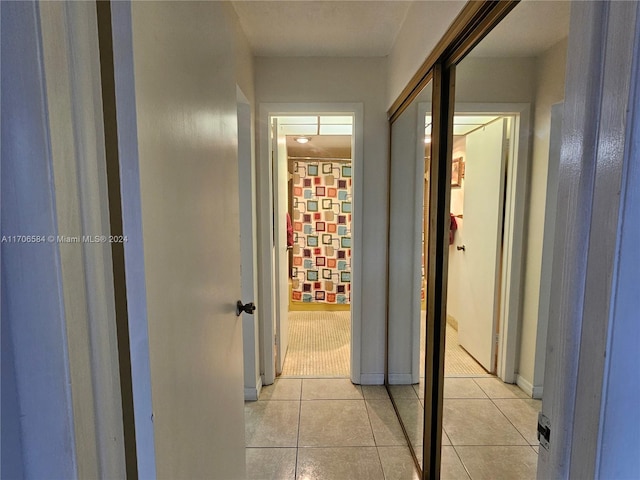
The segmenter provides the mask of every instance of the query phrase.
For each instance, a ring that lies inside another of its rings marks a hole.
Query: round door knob
[[[243,305],[242,301],[238,299],[236,306],[236,316],[240,316],[242,312],[244,312],[252,315],[256,309],[256,307],[253,302],[249,302],[249,303]]]

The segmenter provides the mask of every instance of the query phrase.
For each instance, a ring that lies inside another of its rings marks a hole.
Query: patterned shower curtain
[[[293,165],[293,175],[292,190],[293,210],[292,214],[294,235],[292,279],[292,301],[308,303],[350,304],[351,260],[352,175],[351,161],[321,160],[296,160]]]

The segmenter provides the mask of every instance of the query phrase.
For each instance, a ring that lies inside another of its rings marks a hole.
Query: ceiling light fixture
[[[303,137],[297,137],[296,136],[295,141],[301,144],[305,144],[309,142],[311,138],[302,136]]]

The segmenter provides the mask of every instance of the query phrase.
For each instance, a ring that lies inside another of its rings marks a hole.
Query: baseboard
[[[389,374],[389,385],[410,385],[414,383],[412,374]]]
[[[543,386],[533,386],[530,382],[519,375],[516,375],[516,384],[528,395],[533,398],[538,399],[542,399],[543,390]]]
[[[534,386],[533,389],[532,394],[532,398],[537,399],[542,399],[543,397],[543,386]]]
[[[263,378],[259,377],[256,384],[256,387],[244,387],[244,401],[257,401],[259,397],[262,387],[262,379]]]
[[[360,374],[360,385],[384,385],[384,374]]]

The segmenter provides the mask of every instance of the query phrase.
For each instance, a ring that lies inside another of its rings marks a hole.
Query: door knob
[[[240,316],[242,312],[244,312],[252,315],[256,309],[256,307],[253,302],[249,302],[249,303],[243,305],[242,301],[238,299],[236,306],[236,316]]]
[[[465,245],[461,245],[463,246],[456,246],[456,249],[459,251],[466,251],[466,249]]]

